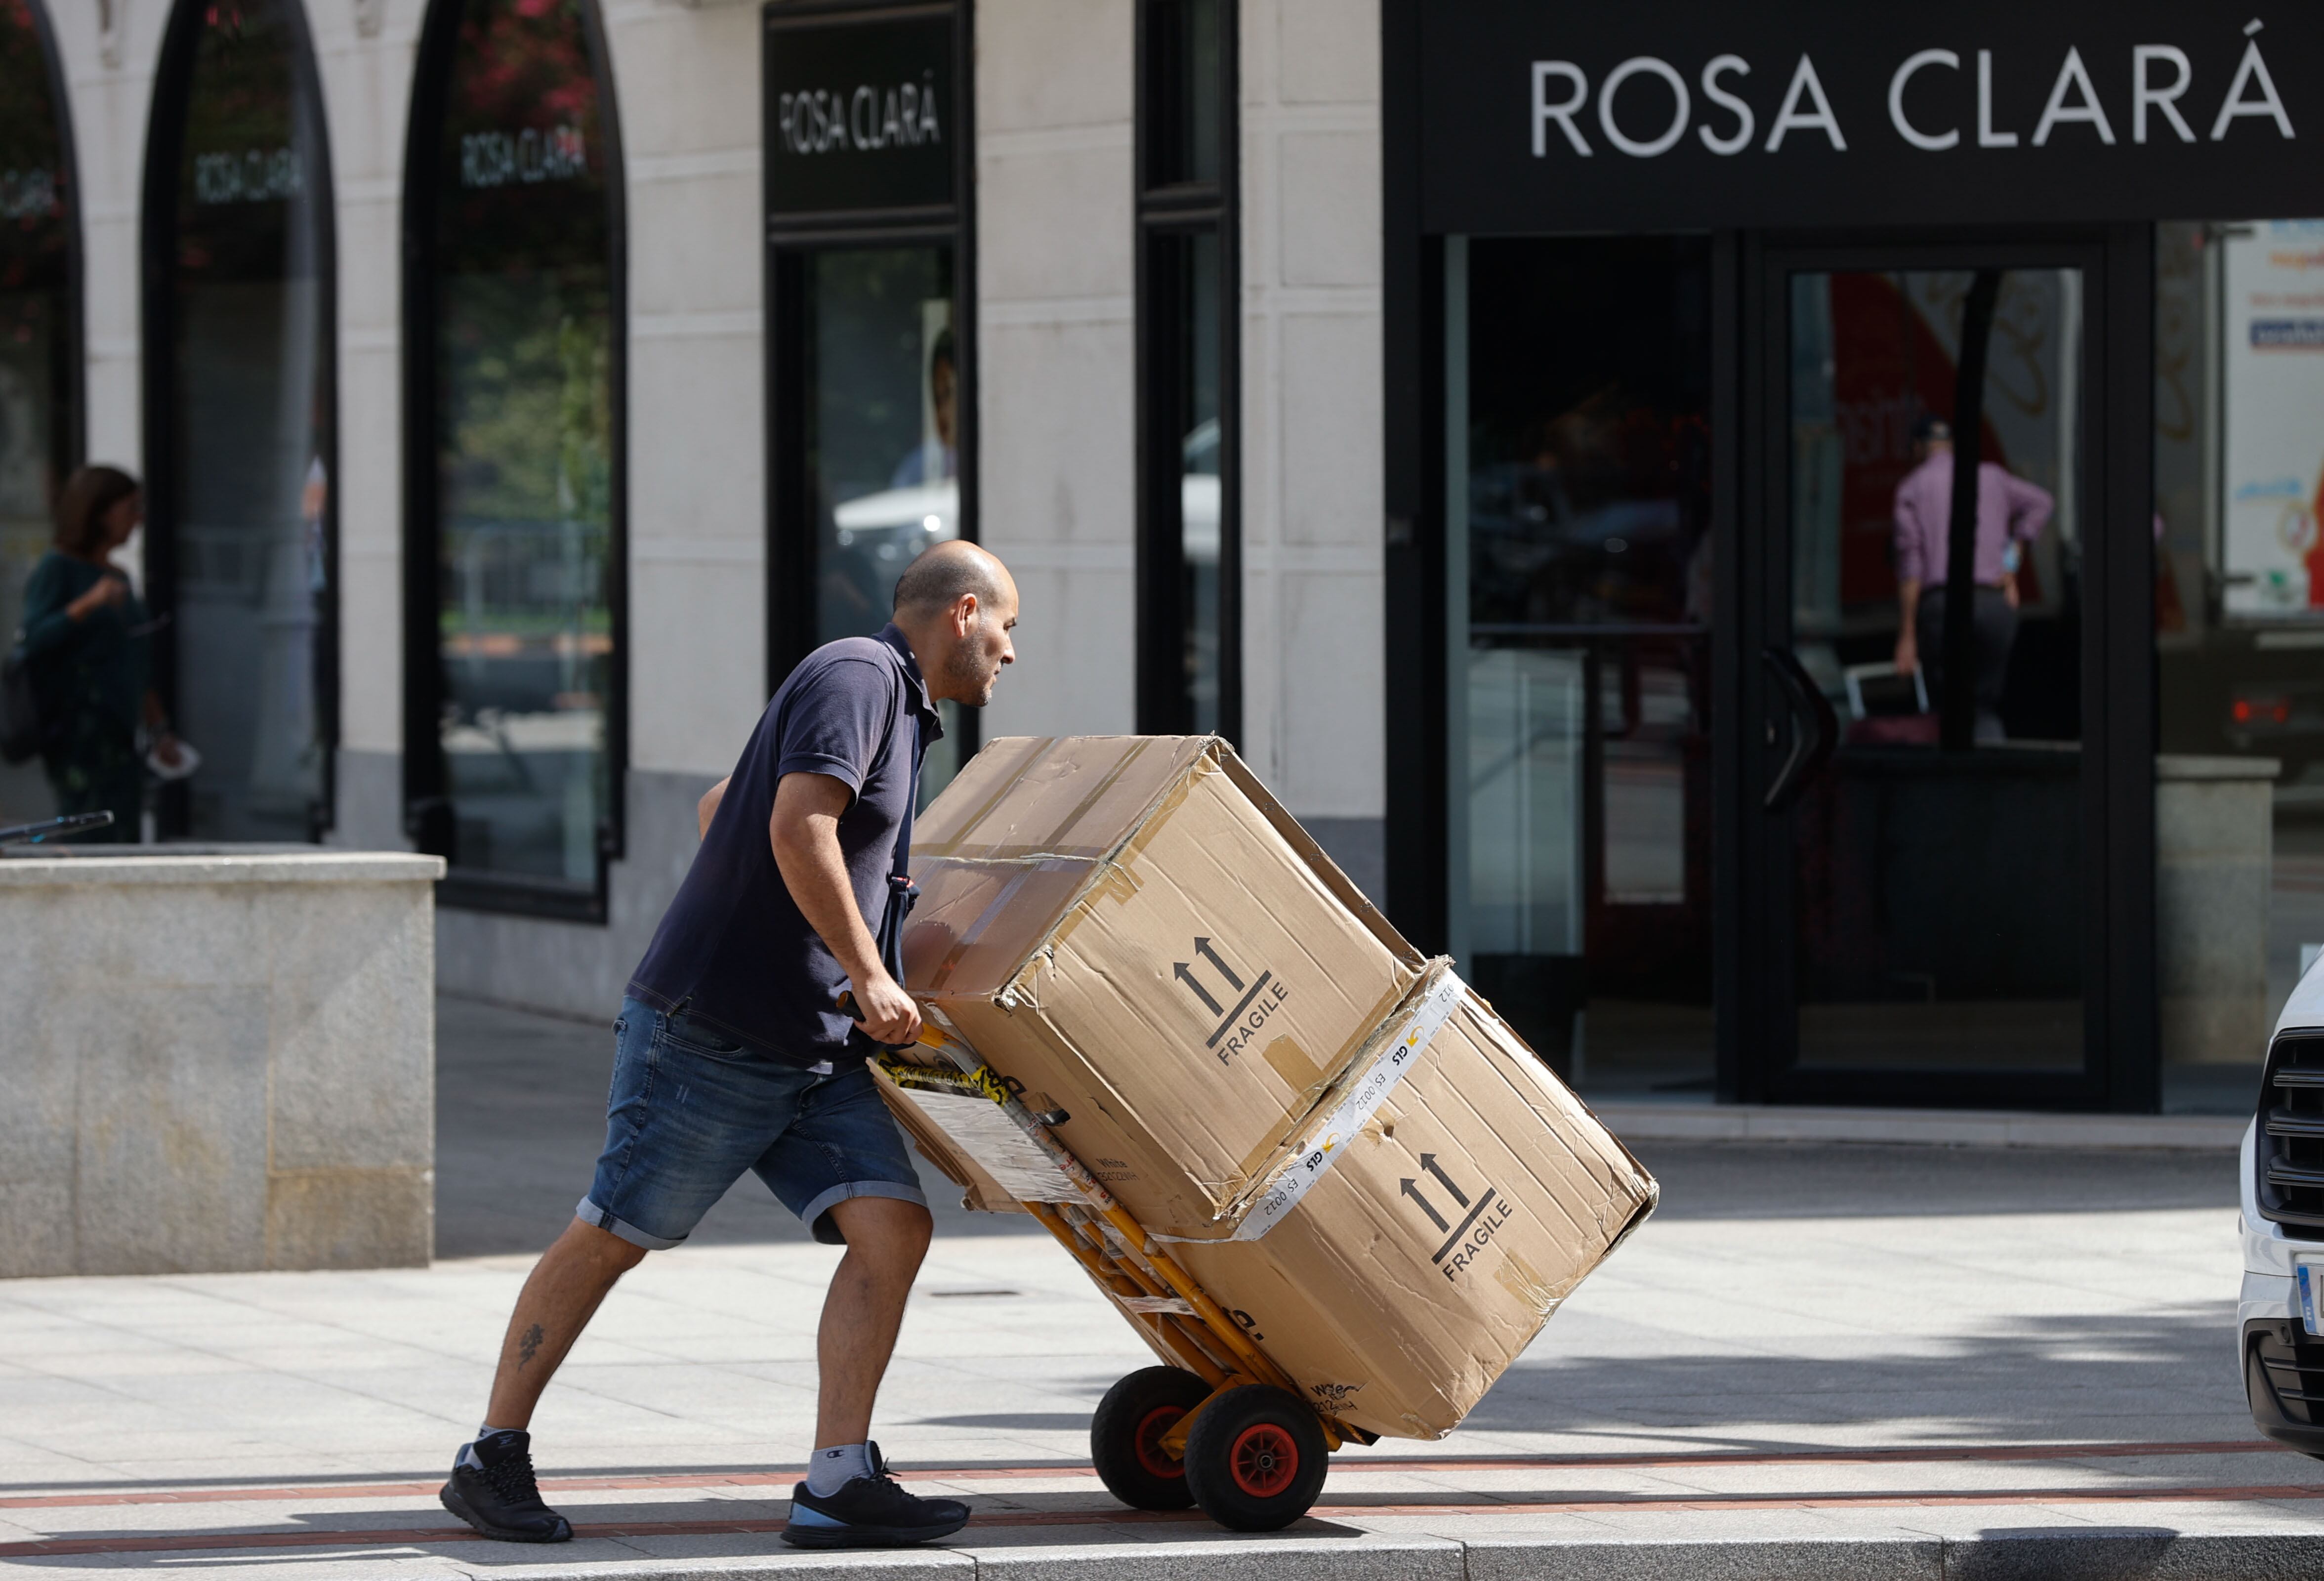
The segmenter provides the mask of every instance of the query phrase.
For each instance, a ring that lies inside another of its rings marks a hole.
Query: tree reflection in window
[[[613,515],[613,316],[608,152],[582,0],[466,0],[454,49],[438,168],[436,261],[440,703],[439,740],[453,819],[449,855],[456,869],[494,879],[594,888],[612,800],[606,711],[615,638],[609,584]]]
[[[156,103],[182,105],[182,134],[171,149],[166,125],[157,130],[158,180],[170,182],[165,344],[148,347],[168,404],[161,416],[171,448],[154,477],[152,569],[172,623],[161,639],[172,657],[175,721],[203,755],[202,765],[162,812],[169,831],[228,840],[311,839],[326,820],[331,389],[328,158],[297,0],[182,0],[162,69],[185,72],[181,99],[164,90]]]
[[[0,0],[0,642],[18,627],[24,581],[51,541],[50,502],[73,457],[73,288],[70,169],[42,31],[45,19],[29,0]],[[38,762],[0,767],[0,823],[42,817],[51,810],[49,790]]]

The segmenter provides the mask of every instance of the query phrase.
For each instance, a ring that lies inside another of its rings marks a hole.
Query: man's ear
[[[981,612],[979,601],[975,594],[964,594],[954,605],[953,614],[956,637],[964,639],[976,628]]]

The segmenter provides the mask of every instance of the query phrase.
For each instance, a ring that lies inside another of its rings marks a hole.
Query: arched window
[[[336,738],[336,560],[333,244],[329,153],[305,16],[297,0],[179,0],[165,36],[151,124],[145,179],[147,571],[156,618],[156,680],[180,733],[202,755],[198,771],[163,793],[160,815],[163,832],[228,840],[313,840],[331,821],[331,750]]]
[[[51,541],[52,492],[80,456],[79,375],[80,367],[78,232],[71,140],[52,43],[40,0],[0,0],[0,643],[9,642],[19,623],[24,580]],[[38,761],[0,768],[0,824],[41,818],[53,809]]]
[[[411,829],[421,847],[449,858],[446,902],[602,920],[607,859],[619,854],[621,781],[624,765],[622,186],[617,126],[602,32],[592,0],[434,0],[420,44],[406,165],[406,786]]]

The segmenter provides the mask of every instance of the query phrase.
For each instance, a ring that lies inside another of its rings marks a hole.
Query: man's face
[[[993,603],[986,607],[972,596],[964,596],[953,620],[956,638],[944,665],[944,696],[970,706],[982,707],[989,703],[1001,669],[1015,660],[1011,633],[1018,618],[1017,596],[1012,585],[1004,584]]]

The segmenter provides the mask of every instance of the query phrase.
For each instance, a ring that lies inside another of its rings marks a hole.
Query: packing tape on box
[[[1325,1119],[1307,1130],[1312,1142],[1268,1182],[1229,1240],[1255,1242],[1279,1223],[1333,1167],[1345,1144],[1352,1141],[1411,1068],[1461,1001],[1466,985],[1450,966],[1440,963],[1432,972],[1397,1033],[1387,1041]],[[1155,1234],[1156,1241],[1191,1241],[1198,1238]]]

